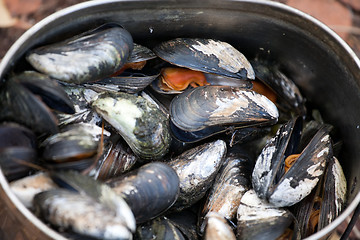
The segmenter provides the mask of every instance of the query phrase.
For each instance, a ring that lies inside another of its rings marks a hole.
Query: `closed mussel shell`
[[[109,186],[117,193],[124,198],[129,205],[133,212],[137,223],[141,223],[147,221],[156,217],[163,213],[172,206],[177,199],[179,194],[179,179],[175,171],[166,164],[158,162],[151,162],[139,168],[129,172],[117,178],[113,179],[108,182]]]
[[[77,192],[63,189],[55,189],[35,194],[34,200],[35,214],[61,229],[67,229],[79,234],[97,239],[117,240],[120,239],[132,239],[132,233],[124,223],[123,219],[117,216],[117,212],[88,196]]]
[[[31,130],[24,127],[15,123],[2,123],[0,126],[0,162],[2,170],[4,174],[7,178],[10,181],[21,178],[29,174],[32,169],[25,163],[37,163],[37,151],[36,136]]]
[[[134,235],[134,239],[143,240],[150,239],[173,240],[184,240],[186,239],[182,233],[171,220],[165,217],[159,217],[138,226],[135,234]]]
[[[179,128],[185,131],[198,131],[211,126],[222,125],[233,125],[237,127],[247,127],[269,125],[276,123],[278,116],[278,111],[275,105],[264,96],[251,90],[231,87],[229,86],[205,86],[187,90],[174,98],[171,103],[170,110],[171,121]]]
[[[24,86],[13,79],[10,79],[1,85],[0,92],[0,121],[13,121],[21,124],[33,130],[37,134],[49,134],[58,132],[57,121],[56,117],[50,110],[47,105],[43,102]]]
[[[205,224],[204,219],[208,214],[210,212],[219,214],[223,218],[230,220],[235,220],[238,206],[243,195],[251,186],[250,178],[253,165],[251,159],[245,153],[237,152],[233,152],[226,157],[224,162],[215,179],[214,183],[211,187],[200,215],[199,222],[200,232],[204,232]]]
[[[158,107],[149,101],[142,97],[120,92],[118,93],[106,92],[100,94],[92,104],[92,106],[102,117],[116,129],[128,144],[135,154],[144,159],[159,159],[167,153],[169,149],[171,139],[167,117]]]
[[[153,49],[157,56],[175,65],[203,72],[213,73],[230,77],[246,79],[254,79],[254,72],[249,62],[244,55],[228,43],[212,39],[188,38],[179,38],[167,41],[160,44]]]
[[[123,66],[127,60],[133,48],[133,41],[129,32],[120,26],[112,24],[107,24],[98,28],[58,43],[37,48],[28,53],[27,59],[33,67],[39,71],[59,80],[78,84],[98,80],[115,72]]]
[[[128,146],[122,139],[118,139],[115,143],[109,141],[104,147],[103,152],[99,159],[96,167],[91,171],[91,175],[96,179],[102,180],[104,181],[119,176],[123,173],[131,169],[132,166],[138,161],[138,157],[134,154]]]
[[[257,195],[254,190],[251,189],[245,193],[241,200],[241,202],[237,212],[237,239],[245,240],[264,239],[276,239],[283,234],[285,230],[289,227],[293,220],[291,213],[287,210],[282,208],[278,208],[260,199]]]
[[[206,217],[205,222],[206,220],[206,225],[204,239],[207,240],[216,240],[220,239],[225,240],[236,240],[236,237],[234,232],[228,222],[222,215],[215,212],[209,212]]]
[[[203,197],[212,184],[223,162],[227,150],[225,142],[221,140],[216,141],[204,144],[186,151],[168,162],[168,163],[178,174],[180,181],[180,194],[178,199],[173,208],[174,210],[179,211],[192,205]]]
[[[66,126],[61,132],[51,136],[46,139],[41,143],[42,153],[43,158],[49,163],[55,163],[60,164],[68,162],[76,162],[83,159],[89,159],[89,163],[92,162],[91,158],[96,154],[98,149],[98,145],[102,132],[101,128],[95,125],[88,124],[82,123],[84,124],[74,124]],[[105,130],[105,137],[111,134]],[[58,165],[59,168],[62,165]]]
[[[18,82],[27,87],[30,91],[39,96],[40,96],[43,102],[52,109],[65,113],[71,114],[75,113],[75,110],[73,104],[61,85],[54,79],[52,79],[48,76],[34,71],[25,71],[12,77],[13,80]]]

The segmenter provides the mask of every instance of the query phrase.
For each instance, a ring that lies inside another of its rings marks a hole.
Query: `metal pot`
[[[322,112],[325,121],[334,124],[344,142],[340,158],[348,181],[348,205],[344,212],[333,222],[322,230],[307,239],[326,238],[356,208],[360,201],[360,185],[356,183],[360,177],[359,161],[360,157],[360,110],[357,106],[360,101],[360,61],[346,43],[325,25],[313,18],[297,10],[276,2],[251,0],[228,1],[195,1],[141,1],[103,0],[85,2],[60,11],[46,18],[34,26],[19,38],[6,54],[0,65],[0,79],[6,79],[7,74],[16,66],[20,66],[24,60],[24,53],[35,46],[60,40],[106,22],[118,22],[130,32],[137,43],[146,43],[148,47],[162,40],[178,37],[193,37],[216,38],[230,43],[251,59],[257,54],[264,53],[281,64],[300,88],[305,96]],[[0,169],[0,222],[2,229],[0,233],[0,239],[65,239],[34,216],[30,211],[23,206],[10,190],[8,183]]]

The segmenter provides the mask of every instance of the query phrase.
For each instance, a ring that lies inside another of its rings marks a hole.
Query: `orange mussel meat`
[[[203,86],[205,85],[209,85],[204,74],[202,72],[184,68],[179,68],[167,67],[169,68],[165,68],[162,70],[161,79],[161,88],[164,90],[179,90],[177,91],[185,90],[189,85],[193,87]]]

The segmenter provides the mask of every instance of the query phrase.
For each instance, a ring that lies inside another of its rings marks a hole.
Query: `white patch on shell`
[[[243,94],[248,97],[251,101],[255,102],[257,105],[263,109],[265,109],[268,114],[274,118],[278,118],[279,117],[279,113],[277,108],[275,104],[266,97],[253,91],[243,91]]]
[[[327,147],[323,149],[315,156],[318,158],[322,157],[325,153],[326,156],[329,152],[329,148]]]
[[[212,240],[213,239],[219,239],[234,240],[237,238],[236,237],[233,231],[230,226],[224,218],[220,215],[216,213],[212,212],[210,212],[207,216],[207,223],[205,233],[205,237],[204,239]]]
[[[248,190],[243,196],[241,200],[241,202],[237,212],[237,218],[238,220],[243,222],[256,220],[261,219],[263,220],[268,219],[275,217],[280,217],[285,215],[286,214],[286,210],[278,208],[260,199],[256,194],[254,190]]]
[[[203,151],[202,154],[197,154],[195,158],[188,162],[185,167],[178,165],[180,164],[175,164],[175,165],[170,162],[170,164],[177,173],[179,177],[180,183],[180,188],[186,192],[193,188],[194,186],[199,184],[201,178],[203,184],[204,180],[209,178],[220,165],[223,156],[226,151],[226,144],[223,140],[218,140],[210,144],[209,148],[208,146],[208,151]],[[185,161],[182,159],[176,159],[173,161]]]
[[[257,159],[252,175],[252,177],[253,187],[257,190],[255,191],[259,191],[262,189],[267,189],[270,183],[270,179],[269,178],[272,174],[271,164],[271,160],[276,150],[276,147],[272,145],[269,146],[265,146]],[[263,174],[266,173],[267,171],[267,174]]]
[[[331,170],[335,181],[335,199],[336,211],[337,211],[336,215],[340,214],[343,208],[343,204],[345,203],[346,198],[347,186],[347,182],[341,166],[338,160],[334,156],[335,162]]]
[[[278,207],[284,207],[291,206],[297,203],[307,196],[316,185],[320,179],[317,177],[313,179],[306,179],[299,181],[298,186],[294,187],[290,186],[292,178],[286,178],[278,185],[276,189],[270,197],[269,202]]]
[[[251,65],[244,55],[228,43],[219,41],[212,40],[210,39],[207,44],[203,44],[202,42],[198,41],[196,42],[198,43],[191,46],[198,51],[202,52],[204,54],[209,56],[214,55],[219,61],[219,67],[233,73],[236,73],[240,71],[245,68],[247,72],[247,77],[250,79],[254,79],[255,75],[254,71]]]
[[[31,208],[33,199],[36,194],[41,192],[44,191],[54,189],[59,187],[52,181],[52,179],[47,175],[49,174],[41,172],[34,175],[28,176],[12,182],[9,184],[11,189],[13,192],[26,207]]]
[[[45,53],[39,54],[35,53],[31,53],[28,57],[29,60],[34,67],[41,72],[49,74],[52,77],[64,81],[68,82],[72,82],[74,78],[77,78],[77,76],[90,76],[90,69],[94,67],[98,68],[99,66],[104,65],[117,66],[118,62],[117,58],[117,51],[115,47],[110,44],[97,44],[93,46],[92,51],[84,51],[80,49],[76,51],[56,53]]]
[[[229,116],[235,113],[235,112],[248,107],[249,103],[247,99],[240,95],[239,94],[239,98],[217,98],[215,103],[218,107],[211,113],[210,117],[218,117]]]
[[[321,140],[321,142],[325,142],[329,141],[330,135],[329,136],[328,134],[324,136]]]
[[[96,109],[98,110],[99,114],[115,128],[131,139],[135,139],[133,132],[136,125],[136,120],[142,116],[143,112],[131,101],[127,99],[121,99],[117,100],[117,101],[110,97],[98,99],[93,103]]]

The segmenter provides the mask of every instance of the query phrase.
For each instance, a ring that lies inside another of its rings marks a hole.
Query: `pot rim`
[[[27,30],[9,49],[0,63],[0,82],[2,79],[4,74],[7,69],[7,65],[11,62],[17,51],[23,44],[37,32],[43,28],[48,24],[60,18],[66,17],[66,15],[92,7],[109,4],[109,3],[140,2],[137,0],[91,0],[93,1],[84,2],[62,9],[46,17]],[[281,3],[267,0],[228,0],[228,2],[241,3],[248,3],[267,6],[278,9],[301,18],[314,24],[324,31],[329,37],[331,39],[342,47],[344,51],[348,54],[355,63],[360,72],[360,60],[348,44],[338,35],[326,25],[317,19],[299,10]],[[67,240],[40,220],[28,209],[24,206],[11,190],[9,184],[5,178],[1,169],[0,170],[0,184],[4,191],[15,206],[23,215],[37,227],[51,238],[56,239]],[[312,240],[323,238],[329,234],[353,212],[360,202],[360,192],[358,192],[356,196],[350,204],[346,208],[334,221],[318,232],[305,239]],[[142,0],[146,2],[152,2],[160,4],[163,3],[174,3],[189,2],[191,1],[175,0],[168,1],[160,0]],[[215,0],[193,0],[190,2],[200,2],[206,9],[206,3],[214,3],[220,8],[221,4]]]

